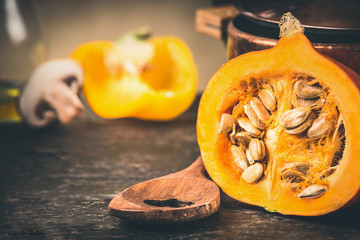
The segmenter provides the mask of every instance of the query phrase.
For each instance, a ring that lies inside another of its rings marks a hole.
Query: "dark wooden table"
[[[106,121],[99,119],[88,113],[67,126],[55,126],[44,129],[32,129],[20,124],[0,126],[0,239],[106,239],[110,238],[131,239],[322,239],[360,239],[360,207],[356,206],[341,213],[327,216],[311,218],[283,216],[275,213],[269,213],[262,209],[240,203],[222,194],[220,211],[207,218],[187,223],[168,225],[152,225],[126,221],[110,215],[107,209],[108,202],[120,191],[136,183],[171,173],[187,167],[199,154],[196,138],[195,125],[198,100],[191,109],[174,121],[159,123],[128,119]]]

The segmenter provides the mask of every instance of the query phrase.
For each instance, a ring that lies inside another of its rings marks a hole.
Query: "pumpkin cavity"
[[[321,197],[331,187],[330,176],[334,174],[341,162],[346,145],[346,135],[345,126],[333,92],[318,78],[302,73],[271,74],[265,73],[258,76],[240,80],[237,86],[229,94],[236,94],[237,101],[225,111],[220,113],[220,123],[221,129],[217,129],[219,137],[223,134],[227,134],[230,155],[229,164],[238,170],[233,174],[238,174],[239,181],[244,181],[248,184],[256,184],[264,180],[270,175],[275,176],[281,184],[283,191],[292,191],[299,199],[309,199]]]

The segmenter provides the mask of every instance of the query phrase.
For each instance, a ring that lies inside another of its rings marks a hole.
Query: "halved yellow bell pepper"
[[[117,42],[101,41],[89,42],[80,46],[71,54],[72,58],[80,62],[84,70],[84,81],[83,92],[90,107],[96,114],[104,118],[113,118],[132,117],[150,120],[170,120],[184,112],[192,103],[196,95],[198,78],[196,66],[191,52],[184,42],[173,36],[155,37],[148,40],[141,40],[129,37]]]

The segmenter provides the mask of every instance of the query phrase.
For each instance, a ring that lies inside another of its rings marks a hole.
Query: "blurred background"
[[[199,71],[199,91],[203,91],[208,81],[212,75],[226,60],[226,52],[224,44],[220,41],[196,32],[195,29],[195,11],[200,8],[212,7],[213,2],[209,0],[187,0],[183,1],[173,0],[97,0],[33,0],[31,1],[35,6],[36,15],[38,15],[41,28],[47,49],[47,54],[48,58],[67,57],[75,47],[86,41],[99,40],[114,40],[123,33],[130,31],[143,26],[148,26],[152,28],[154,35],[176,35],[185,41],[192,51]]]
[[[223,41],[196,32],[196,10],[212,7],[229,0],[205,0],[199,1],[187,0],[183,1],[173,0],[73,0],[0,0],[0,120],[15,122],[20,120],[18,99],[19,95],[26,96],[25,91],[29,89],[32,81],[28,81],[27,87],[23,89],[25,81],[31,78],[30,74],[43,62],[47,60],[68,57],[79,46],[86,42],[99,40],[114,41],[124,34],[145,27],[150,28],[154,36],[173,35],[183,40],[188,46],[193,54],[194,59],[197,66],[199,79],[198,94],[203,91],[212,75],[226,60],[226,50]],[[41,117],[44,109],[51,109],[49,101],[42,99],[43,106],[38,105],[35,111]],[[28,97],[40,101],[36,98],[44,98],[45,93],[36,94],[34,89]],[[44,84],[36,84],[39,92],[43,91]],[[22,105],[29,102],[29,99],[22,101]],[[21,110],[22,114],[29,107],[25,107]]]

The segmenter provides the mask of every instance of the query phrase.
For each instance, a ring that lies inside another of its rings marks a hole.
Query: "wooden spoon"
[[[140,221],[159,223],[174,222],[183,222],[202,218],[210,215],[216,212],[220,205],[220,192],[218,186],[212,181],[206,178],[204,174],[205,169],[200,156],[191,166],[181,171],[168,175],[137,184],[121,192],[113,198],[108,207],[111,213],[117,216]]]

